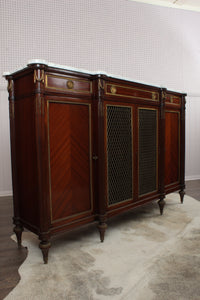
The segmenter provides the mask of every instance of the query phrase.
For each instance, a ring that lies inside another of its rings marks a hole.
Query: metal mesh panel
[[[132,166],[132,111],[130,107],[107,106],[107,158],[108,178],[107,182],[108,188],[108,205],[115,204],[132,198],[133,189]]]
[[[139,195],[145,194],[156,190],[157,176],[157,111],[150,109],[139,109]]]

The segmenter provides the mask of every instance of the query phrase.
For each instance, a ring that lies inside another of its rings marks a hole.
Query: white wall
[[[25,65],[29,59],[38,58],[52,62],[93,71],[102,70],[112,74],[130,78],[133,80],[146,82],[155,85],[164,86],[170,89],[187,92],[189,95],[187,99],[187,133],[186,178],[200,178],[199,154],[200,150],[200,131],[198,121],[198,111],[200,111],[200,89],[199,85],[200,71],[200,37],[199,33],[200,23],[200,13],[150,5],[126,0],[61,0],[57,1],[43,0],[0,0],[0,24],[1,36],[0,51],[1,55],[0,64],[0,74],[6,71],[12,70]],[[0,77],[0,195],[11,192],[11,183],[9,149],[9,134],[6,83],[4,79]]]
[[[196,95],[198,96],[193,96],[188,99],[186,106],[187,112],[186,110],[187,115],[186,124],[186,179],[190,180],[195,179],[199,179],[200,177],[200,123],[199,119],[200,107],[200,95]]]
[[[10,144],[9,146],[10,138],[9,127],[8,108],[7,91],[0,89],[0,196],[9,195],[11,194],[12,185],[11,184],[11,173],[10,154]]]

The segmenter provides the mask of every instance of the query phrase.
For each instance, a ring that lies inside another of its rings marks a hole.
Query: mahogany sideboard
[[[110,217],[157,199],[162,215],[165,195],[178,190],[183,203],[185,183],[184,179],[185,143],[185,94],[169,91],[165,88],[161,88],[116,78],[103,74],[92,74],[67,69],[61,66],[56,66],[40,61],[30,63],[23,69],[4,75],[8,81],[9,102],[13,191],[14,213],[13,222],[19,248],[21,244],[21,236],[24,227],[38,235],[40,240],[39,246],[42,251],[44,263],[47,263],[51,236],[60,232],[72,229],[97,220],[101,241],[103,241],[106,228],[106,221]]]

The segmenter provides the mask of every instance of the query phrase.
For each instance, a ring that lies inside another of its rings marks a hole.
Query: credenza
[[[184,177],[185,145],[185,98],[186,94],[175,92],[162,88],[113,77],[105,74],[98,74],[80,71],[48,63],[44,61],[34,60],[21,69],[4,75],[8,81],[10,124],[12,171],[14,213],[13,222],[19,248],[21,244],[21,236],[24,228],[38,235],[40,240],[39,246],[42,251],[44,263],[48,263],[48,253],[51,243],[51,236],[92,222],[97,221],[100,234],[100,239],[103,243],[108,218],[157,199],[162,215],[165,202],[165,195],[179,190],[181,202],[183,202],[185,183]]]

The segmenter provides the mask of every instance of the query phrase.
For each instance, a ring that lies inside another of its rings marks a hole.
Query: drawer
[[[169,94],[167,94],[166,97],[166,103],[169,103],[173,105],[180,105],[181,103],[181,98],[177,96]]]
[[[91,94],[92,92],[92,82],[86,79],[80,79],[69,77],[56,75],[50,74],[46,74],[45,77],[45,88],[55,90],[72,93]]]
[[[133,98],[147,100],[155,101],[159,101],[159,92],[155,91],[153,91],[143,88],[144,89],[140,88],[132,87],[120,85],[107,83],[106,86],[106,94],[109,95],[123,97]]]

